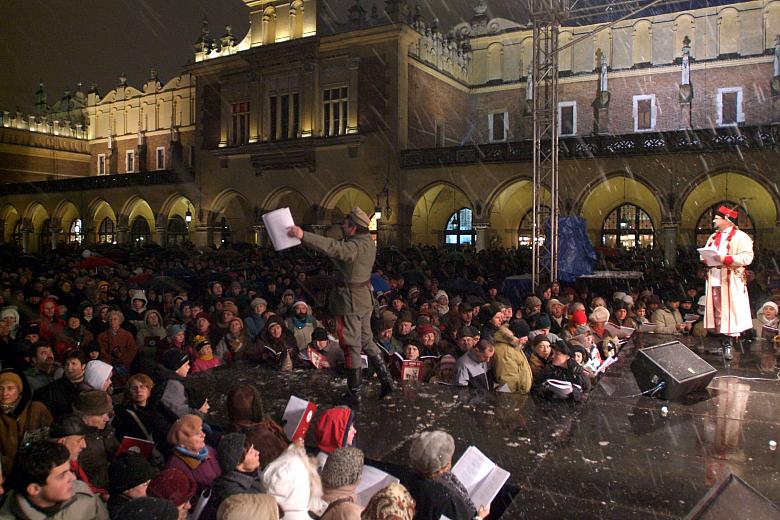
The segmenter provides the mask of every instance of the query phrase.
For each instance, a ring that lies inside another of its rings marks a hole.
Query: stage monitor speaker
[[[717,372],[711,365],[702,359],[689,348],[678,341],[673,341],[640,349],[631,365],[631,369],[642,392],[655,388],[660,382],[664,382],[664,386],[656,395],[664,399],[671,400],[679,399],[692,392],[705,389]]]
[[[687,515],[684,520],[731,520],[736,519],[767,520],[780,518],[780,508],[740,478],[730,473],[714,485]]]

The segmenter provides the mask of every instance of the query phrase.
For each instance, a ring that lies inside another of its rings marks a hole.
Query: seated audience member
[[[114,426],[116,438],[120,441],[126,436],[147,440],[153,442],[158,446],[164,445],[167,435],[161,435],[160,430],[164,421],[150,404],[150,399],[155,385],[151,378],[145,374],[139,373],[129,377],[124,394],[124,401],[120,404],[115,406],[112,424]],[[163,462],[161,453],[155,447],[151,461],[159,467]]]
[[[90,388],[88,389],[103,391],[111,393],[113,367],[109,364],[97,359],[88,362],[85,368],[84,383]]]
[[[171,501],[154,497],[142,496],[131,500],[121,506],[116,512],[111,515],[112,520],[144,520],[148,519],[161,520],[177,520],[180,518],[178,509]]]
[[[286,318],[285,323],[287,329],[291,332],[299,351],[304,351],[312,340],[311,337],[313,332],[318,326],[317,320],[312,316],[311,309],[305,301],[299,300],[294,303],[292,307],[292,314]]]
[[[212,488],[212,499],[217,505],[229,497],[238,494],[257,494],[261,493],[259,468],[260,464],[259,452],[247,441],[247,437],[241,433],[227,433],[221,437],[217,451],[219,463],[222,473],[214,482]]]
[[[192,364],[192,373],[204,372],[215,368],[221,364],[219,356],[214,355],[212,346],[210,342],[207,338],[200,336],[196,336],[193,348],[195,358]]]
[[[203,421],[198,415],[184,415],[173,424],[168,435],[168,443],[174,447],[172,455],[167,464],[168,469],[173,468],[181,471],[193,479],[197,484],[199,493],[206,489],[210,489],[215,479],[220,476],[221,471],[215,450],[211,447],[206,445],[205,441],[206,435],[203,430]]]
[[[590,313],[588,326],[590,327],[594,342],[599,343],[608,338],[609,334],[606,330],[605,326],[610,318],[610,314],[606,307],[598,306]]]
[[[32,391],[26,378],[17,369],[7,369],[0,372],[0,447],[0,467],[6,475],[10,473],[14,465],[14,458],[17,451],[24,443],[34,440],[45,440],[48,435],[48,429],[52,422],[52,417],[49,411],[43,403],[32,400]]]
[[[320,369],[337,368],[341,368],[345,366],[345,360],[344,353],[337,341],[331,340],[328,336],[326,329],[322,327],[318,327],[313,331],[311,342],[305,350],[301,351],[300,355],[305,358],[316,368]]]
[[[109,516],[105,505],[99,497],[92,493],[88,486],[75,478],[70,467],[70,455],[68,449],[61,444],[45,441],[37,441],[21,448],[17,454],[10,480],[11,485],[0,507],[0,519],[36,519],[53,518],[87,520],[108,520]]]
[[[189,512],[192,507],[191,501],[195,495],[198,489],[196,482],[188,473],[175,468],[170,468],[162,471],[155,476],[149,483],[147,490],[147,495],[172,502],[178,512],[178,520],[186,520]]]
[[[267,301],[259,297],[255,297],[250,304],[250,314],[243,319],[247,338],[249,343],[254,343],[265,326],[265,319],[263,315],[268,306]]]
[[[767,340],[771,341],[776,334],[772,329],[778,329],[780,321],[778,318],[778,305],[772,301],[767,301],[759,308],[753,321],[753,327],[754,337],[761,340]],[[767,327],[766,331],[763,327]]]
[[[147,496],[147,486],[156,473],[151,464],[140,454],[126,451],[110,463],[108,471],[109,479],[109,486],[108,490],[110,494],[107,504],[110,515],[113,519],[122,507],[133,499]]]
[[[577,401],[583,401],[586,397],[586,393],[590,390],[591,386],[589,378],[582,368],[573,358],[573,352],[570,346],[564,341],[559,341],[552,345],[551,363],[546,366],[541,375],[538,389],[541,396],[547,398],[560,398]],[[572,388],[571,392],[565,395],[555,392],[552,386],[544,383],[549,380],[553,380],[571,383]]]
[[[39,340],[32,344],[29,352],[31,367],[24,370],[24,375],[29,383],[33,393],[38,390],[46,386],[62,376],[63,370],[60,364],[55,361],[53,352],[51,347],[45,340]]]
[[[44,403],[55,419],[72,413],[72,406],[81,391],[89,390],[89,386],[84,382],[87,357],[85,353],[77,348],[65,353],[63,368],[64,372],[62,377],[34,393],[34,399]]]
[[[622,301],[616,301],[613,306],[613,310],[609,320],[609,322],[619,327],[625,327],[636,328],[637,325],[633,318],[628,316],[628,306]]]
[[[237,494],[228,498],[221,503],[217,512],[217,520],[239,520],[252,519],[279,520],[279,508],[274,497],[267,494]]]
[[[440,382],[449,384],[453,382],[453,378],[456,362],[456,358],[450,354],[446,354],[439,359],[429,380],[429,382],[434,383]]]
[[[551,298],[547,304],[547,310],[550,320],[550,332],[560,336],[561,333],[565,328],[567,324],[567,319],[565,315],[565,306],[562,302],[555,298]]]
[[[379,320],[377,328],[377,332],[374,336],[374,342],[384,350],[387,353],[391,355],[396,352],[400,354],[403,346],[400,340],[393,336],[393,332],[397,320],[391,317],[386,316]]]
[[[97,390],[90,390],[80,394],[74,406],[74,413],[88,427],[85,436],[86,446],[79,456],[78,462],[88,477],[91,484],[97,488],[106,489],[108,485],[108,464],[113,458],[119,445],[114,433],[113,427],[109,424],[112,405],[110,396],[105,392]]]
[[[469,520],[486,518],[490,511],[490,504],[473,505],[463,485],[455,475],[451,473],[452,462],[455,446],[451,435],[443,431],[426,431],[414,437],[411,443],[409,457],[414,475],[409,481],[409,490],[416,503],[416,518],[425,519],[438,519],[444,516],[453,520]]]
[[[109,328],[97,336],[97,342],[100,348],[100,360],[112,365],[114,372],[111,380],[119,385],[124,385],[131,372],[131,367],[137,355],[138,351],[134,336],[127,330],[121,327],[125,316],[119,311],[109,311],[108,317]]]
[[[472,349],[479,340],[479,331],[474,326],[462,326],[458,332],[457,343],[461,355]]]
[[[297,346],[294,339],[286,328],[284,321],[280,316],[272,316],[267,319],[265,330],[261,334],[259,339],[257,345],[260,350],[259,354],[266,363],[282,371],[289,371],[293,369],[295,363],[299,363],[298,356]]]
[[[409,360],[414,361],[419,359],[420,355],[420,349],[416,342],[410,342],[405,345],[403,349],[403,356],[405,360]]]
[[[361,520],[414,520],[416,512],[416,502],[407,489],[399,483],[393,483],[378,491],[370,500],[366,507],[361,514]]]
[[[492,378],[489,373],[491,361],[495,353],[495,349],[492,343],[486,340],[480,340],[474,347],[470,349],[457,360],[453,377],[453,383],[458,386],[467,386],[487,390],[492,390],[493,386]]]
[[[80,417],[73,415],[62,417],[55,421],[52,425],[49,431],[49,438],[52,442],[56,442],[65,446],[68,450],[70,454],[70,462],[71,470],[75,475],[77,479],[88,485],[91,491],[105,499],[108,495],[108,491],[94,486],[91,482],[78,461],[79,456],[86,447],[85,435],[89,433],[89,429],[82,421]]]
[[[94,337],[90,331],[86,327],[81,324],[81,319],[78,314],[74,313],[69,315],[66,322],[66,326],[62,333],[58,335],[55,347],[55,357],[58,362],[62,362],[66,353],[71,350],[76,349],[83,349],[93,343]]]
[[[144,317],[143,326],[139,328],[136,337],[136,343],[139,350],[139,354],[147,364],[157,359],[167,336],[167,332],[163,325],[162,318],[158,310],[151,309],[146,311]]]
[[[158,383],[154,389],[154,400],[157,404],[157,411],[170,425],[183,415],[205,413],[200,410],[194,409],[190,406],[187,388],[185,384],[190,368],[189,357],[183,352],[175,348],[169,348],[163,355],[163,366],[158,374]]]
[[[502,327],[495,332],[494,339],[495,355],[493,359],[493,368],[497,384],[505,385],[510,392],[515,392],[526,394],[530,392],[533,381],[533,375],[528,360],[522,351],[520,343],[507,327]]]
[[[263,472],[261,479],[264,491],[274,497],[282,511],[284,520],[311,520],[310,511],[319,516],[327,506],[322,499],[322,487],[319,475],[309,460],[304,449],[298,446],[292,445],[282,455],[268,465]]]
[[[635,312],[634,319],[639,327],[644,324],[651,323],[647,316],[647,309],[645,303],[640,303],[637,307]]]
[[[407,343],[410,339],[414,337],[414,320],[411,312],[407,310],[403,310],[398,316],[394,329],[393,336],[402,344]]]
[[[566,341],[580,333],[576,332],[578,328],[583,327],[587,325],[587,315],[583,309],[578,309],[573,311],[560,337]]]
[[[248,441],[259,453],[261,470],[287,449],[289,442],[281,426],[268,416],[265,415],[261,396],[256,387],[244,384],[231,390],[227,397],[227,412],[230,423],[227,428],[228,431],[238,432],[246,435]]]
[[[320,516],[321,520],[359,520],[362,507],[357,504],[356,489],[363,471],[364,457],[362,450],[352,447],[343,447],[335,450],[330,454],[320,474],[323,487],[323,500],[329,504],[327,510]]]
[[[531,347],[531,352],[528,356],[531,370],[533,375],[534,381],[538,380],[545,366],[550,362],[551,346],[551,342],[547,335],[539,335],[534,338]]]

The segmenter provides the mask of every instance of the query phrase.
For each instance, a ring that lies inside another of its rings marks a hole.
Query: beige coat
[[[533,381],[533,375],[527,357],[519,348],[515,347],[516,339],[507,327],[503,326],[494,334],[495,355],[493,359],[496,379],[501,385],[506,384],[511,392],[526,394],[530,392]]]
[[[736,334],[745,330],[752,328],[752,318],[746,280],[746,266],[750,265],[753,260],[753,242],[747,234],[738,229],[734,228],[732,237],[728,242],[726,252],[727,258],[724,266],[721,270],[721,318],[720,329],[714,332],[722,334]],[[713,308],[713,297],[709,282],[706,291],[706,307],[704,325],[707,329],[715,329],[715,322]],[[714,247],[716,232],[709,237],[706,245]]]

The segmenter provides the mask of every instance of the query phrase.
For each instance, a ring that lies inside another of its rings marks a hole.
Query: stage
[[[675,340],[670,336],[645,334],[623,347],[620,361],[611,367],[583,404],[548,402],[532,397],[508,394],[484,395],[441,385],[422,385],[406,388],[382,402],[377,401],[378,383],[371,383],[357,419],[356,445],[371,459],[390,464],[407,465],[409,438],[416,432],[434,428],[449,431],[456,440],[455,460],[472,443],[510,474],[509,491],[516,494],[501,517],[506,519],[525,518],[679,518],[686,515],[718,479],[730,472],[740,477],[776,504],[780,504],[780,450],[771,451],[769,440],[780,441],[780,382],[747,380],[734,377],[777,379],[774,354],[769,343],[746,345],[744,355],[737,349],[728,367],[720,355],[704,353],[717,347],[714,339],[704,343],[689,337],[703,358],[719,371],[705,392],[688,396],[685,402],[668,402],[646,397],[630,397],[640,392],[629,366],[637,348]],[[290,394],[315,401],[320,407],[329,407],[344,388],[343,378],[335,380],[323,372],[303,371],[285,374],[254,367],[235,367],[190,377],[210,396],[215,424],[224,423],[225,392],[240,381],[256,383],[264,397],[267,413],[279,419]],[[312,435],[307,436],[307,445],[314,445]],[[668,407],[668,415],[662,416],[662,405]]]

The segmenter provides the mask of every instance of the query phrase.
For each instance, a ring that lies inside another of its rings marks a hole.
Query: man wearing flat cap
[[[339,342],[345,354],[345,362],[347,370],[348,396],[357,402],[361,383],[361,353],[365,352],[379,374],[382,388],[380,398],[393,392],[393,381],[379,350],[372,340],[371,317],[373,306],[370,278],[376,255],[376,244],[371,238],[368,228],[370,220],[367,214],[358,207],[354,207],[344,219],[341,227],[344,234],[344,239],[339,240],[322,236],[306,231],[297,226],[293,226],[288,229],[288,235],[299,239],[305,245],[321,252],[331,258],[335,266],[335,287],[330,296],[329,308],[333,315],[337,317],[337,329]]]
[[[707,239],[706,246],[715,249],[722,265],[710,267],[706,287],[706,301],[704,327],[724,336],[722,342],[724,359],[728,360],[732,358],[732,338],[739,336],[741,332],[752,327],[752,319],[747,287],[746,266],[750,265],[753,259],[753,244],[751,238],[736,226],[738,211],[721,205],[715,213],[713,224],[716,231]]]

